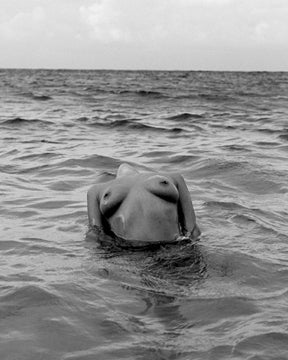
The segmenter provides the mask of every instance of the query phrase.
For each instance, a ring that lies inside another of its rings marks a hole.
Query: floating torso
[[[177,205],[179,196],[178,191],[172,180],[165,176],[141,174],[136,176],[126,177],[124,182],[123,179],[116,179],[104,189],[100,202],[100,208],[101,212],[109,224],[112,231],[118,236],[127,240],[152,241],[173,241],[179,234],[179,226]]]

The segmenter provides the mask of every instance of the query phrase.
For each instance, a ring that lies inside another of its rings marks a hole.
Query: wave
[[[21,92],[20,94],[24,97],[30,99],[38,101],[45,101],[52,100],[52,98],[51,96],[39,93],[35,93],[27,91],[24,92],[20,90]],[[33,84],[36,85],[38,84]]]
[[[261,147],[273,147],[275,146],[277,147],[282,144],[280,142],[264,141],[256,141],[254,144]]]
[[[158,91],[150,90],[134,90],[136,91],[130,90],[121,90],[118,92],[114,92],[115,94],[126,95],[134,95],[142,97],[159,98],[163,97],[167,97],[168,96]]]
[[[123,120],[120,120],[103,122],[99,122],[89,123],[90,126],[98,126],[110,128],[114,128],[134,130],[144,130],[151,131],[164,132],[179,133],[183,131],[184,131],[184,129],[179,127],[168,128],[156,126],[140,123],[132,119],[127,119]],[[81,120],[84,121],[88,121],[86,120]]]
[[[120,89],[98,88],[91,86],[89,86],[84,88],[85,94],[75,93],[73,94],[76,95],[83,96],[92,95],[90,96],[97,95],[111,94],[114,95],[128,95],[142,97],[158,98],[167,97],[167,95],[159,91],[151,90],[146,90],[142,89],[138,90],[127,89],[123,90]]]
[[[277,135],[278,139],[287,140],[288,140],[288,129],[277,129],[265,128],[261,128],[256,130],[259,132],[260,132],[273,135]]]
[[[121,160],[112,157],[101,155],[95,154],[88,157],[78,159],[76,158],[72,158],[61,162],[57,164],[57,168],[80,166],[84,168],[102,169],[106,169],[115,168],[119,166],[122,163]]]
[[[6,303],[8,308],[8,312],[7,316],[9,316],[12,309],[15,311],[22,309],[20,308],[39,306],[47,304],[48,305],[55,304],[60,302],[60,298],[54,294],[37,286],[31,285],[27,285],[20,288],[14,289],[7,294],[1,297],[1,303],[4,304]],[[2,305],[2,310],[6,306]]]
[[[229,211],[234,210],[246,210],[248,209],[244,206],[234,202],[230,201],[207,201],[203,204],[209,207],[218,208],[224,209]]]
[[[159,91],[151,90],[129,90],[113,89],[98,88],[91,86],[89,86],[84,88],[84,93],[74,92],[70,92],[70,94],[82,97],[91,97],[105,95],[126,96],[133,96],[145,98],[152,98],[150,99],[157,98],[165,98],[169,95],[163,93]]]
[[[44,120],[36,119],[27,119],[19,117],[14,117],[16,118],[9,119],[2,122],[1,125],[10,125],[14,126],[19,125],[24,125],[39,124],[43,124],[48,125],[53,124],[52,122]]]
[[[222,149],[226,149],[230,151],[236,151],[243,152],[243,151],[247,152],[251,152],[253,150],[250,150],[247,146],[241,145],[231,144],[229,145],[225,145],[221,146]]]
[[[286,332],[274,331],[269,331],[262,334],[247,336],[240,340],[234,345],[233,352],[238,353],[245,353],[246,358],[253,358],[281,359],[285,359],[288,349],[287,342],[288,344],[288,336]]]
[[[231,161],[227,161],[220,159],[211,159],[213,160],[206,159],[208,160],[203,160],[198,163],[194,165],[194,174],[201,177],[205,177],[213,175],[219,177],[229,174],[229,177],[237,171],[237,174],[242,171],[243,172],[248,170],[251,171],[249,167],[249,162]]]
[[[230,95],[221,94],[215,94],[201,93],[196,96],[196,97],[200,99],[203,99],[208,101],[219,102],[230,102],[235,101],[235,98]]]
[[[61,142],[57,141],[53,141],[45,139],[40,140],[41,143],[58,144],[61,144]],[[30,142],[36,142],[32,140],[31,140]]]
[[[163,157],[161,160],[162,163],[176,164],[180,164],[185,162],[185,163],[193,161],[196,161],[194,160],[199,158],[197,156],[189,155],[181,154],[183,155],[175,155],[167,157]]]
[[[143,151],[142,156],[154,158],[156,157],[160,157],[163,158],[165,156],[173,155],[174,153],[170,151],[163,151],[155,150],[157,151],[152,151],[144,152]]]
[[[77,117],[76,121],[82,122],[86,122],[90,119],[87,117],[83,116],[78,118]]]
[[[284,140],[288,141],[288,130],[286,134],[282,134],[278,136],[279,138]]]
[[[206,106],[209,102],[220,103],[233,103],[238,102],[242,99],[235,97],[231,95],[227,95],[223,93],[219,92],[219,94],[213,93],[192,93],[188,94],[182,93],[179,94],[175,93],[167,95],[174,99],[185,100],[191,100],[203,102],[203,101],[207,101],[207,102]]]
[[[185,113],[182,113],[174,115],[167,117],[166,118],[166,119],[171,120],[182,120],[195,119],[199,119],[204,118],[204,116],[200,114],[198,114],[183,112]]]
[[[235,95],[242,97],[249,97],[247,98],[254,97],[256,98],[261,97],[268,97],[272,96],[268,93],[264,93],[248,91],[239,91],[235,92]]]
[[[261,128],[256,130],[259,132],[270,134],[277,134],[282,131],[278,129],[265,128]]]
[[[34,95],[31,97],[35,100],[42,101],[52,100],[52,97],[51,97],[47,95]]]
[[[57,158],[62,155],[57,153],[49,152],[44,152],[40,153],[32,154],[27,154],[16,157],[17,160],[25,161],[29,161],[34,162],[37,160],[43,160]]]

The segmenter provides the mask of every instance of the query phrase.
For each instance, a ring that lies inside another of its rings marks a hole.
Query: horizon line
[[[235,73],[239,72],[243,73],[256,73],[254,72],[263,73],[284,73],[288,72],[288,70],[253,70],[226,70],[196,69],[198,70],[192,69],[144,69],[138,68],[140,69],[112,68],[74,68],[66,67],[68,68],[60,67],[3,67],[0,66],[0,70],[34,70],[39,71],[43,70],[52,71],[108,71],[137,72],[231,72]]]

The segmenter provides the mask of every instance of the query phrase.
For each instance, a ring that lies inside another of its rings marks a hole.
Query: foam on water
[[[184,359],[286,359],[288,351],[287,340],[288,211],[287,192],[288,74],[282,73],[145,72],[21,70],[0,70],[0,214],[1,218],[0,239],[0,359],[7,359]],[[115,172],[123,160],[140,168],[181,172],[186,179],[203,235],[198,244],[181,243],[152,249],[122,249],[109,243],[109,239],[87,230],[86,192],[101,171]]]

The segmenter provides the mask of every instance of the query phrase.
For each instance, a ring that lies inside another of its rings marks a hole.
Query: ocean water
[[[288,78],[288,73],[73,71],[56,70],[0,70],[0,349],[0,360],[50,360],[167,359],[171,360],[222,359],[288,359]],[[86,192],[103,170],[115,171],[123,161],[141,168],[180,172],[186,180],[203,236],[197,244],[185,244],[140,251],[122,250],[101,245],[94,233],[87,229]]]

